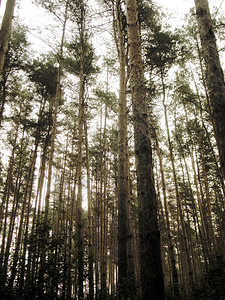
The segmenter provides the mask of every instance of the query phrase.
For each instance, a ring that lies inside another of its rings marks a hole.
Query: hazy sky
[[[167,9],[169,9],[167,10],[175,16],[173,18],[178,20],[184,16],[184,14],[188,12],[190,8],[194,6],[194,0],[153,0],[153,2]],[[31,20],[31,24],[32,23],[32,19],[34,20],[38,17],[42,17],[35,14],[37,14],[37,10],[35,10],[35,5],[32,4],[32,0],[18,0],[15,2],[20,3],[20,13],[27,19]],[[213,7],[224,10],[225,12],[225,0],[208,0],[210,8],[213,9]],[[1,0],[2,3],[0,7],[0,18],[3,12],[6,0]]]
[[[45,15],[42,10],[38,9],[33,3],[32,5],[33,0],[18,0],[15,2],[19,3],[19,10],[17,9],[20,18],[25,24],[29,24],[29,28],[31,32],[31,38],[33,43],[35,39],[34,34],[38,35],[44,38],[44,33],[37,33],[38,28],[43,28],[43,23],[48,24],[49,19]],[[172,25],[178,27],[181,22],[185,14],[188,13],[190,8],[194,6],[194,0],[153,0],[153,4],[154,3],[161,6],[165,9],[165,13],[168,9],[168,13],[172,15],[166,22],[171,22]],[[216,9],[225,11],[225,0],[208,0],[211,11],[212,10]],[[5,7],[6,0],[2,0],[0,8],[0,21],[1,23],[1,18],[4,11]],[[40,39],[39,41],[40,45],[42,43]],[[33,38],[32,36],[33,33]]]
[[[167,9],[168,9],[168,11],[172,13],[174,19],[178,21],[182,19],[186,13],[188,13],[190,8],[194,7],[195,3],[194,4],[194,0],[153,0],[155,3]],[[213,9],[214,11],[214,8],[225,11],[225,0],[208,0],[211,12]]]

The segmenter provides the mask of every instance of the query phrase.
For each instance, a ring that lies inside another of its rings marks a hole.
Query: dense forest
[[[34,6],[43,12],[43,29],[36,28],[36,34],[46,46],[44,50],[31,42],[33,28],[20,20],[19,7],[24,1],[7,0],[5,8],[0,0],[0,10],[4,8],[0,33],[0,299],[40,299],[77,299],[158,300],[225,299],[225,84],[223,72],[225,41],[225,19],[220,6],[211,7],[207,0],[195,0],[188,14],[183,17],[183,23],[176,27],[168,21],[169,17],[154,0],[35,0]]]

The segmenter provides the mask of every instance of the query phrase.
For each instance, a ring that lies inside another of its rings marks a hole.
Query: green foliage
[[[145,60],[147,67],[151,70],[156,69],[156,72],[161,72],[165,73],[176,61],[178,58],[178,48],[177,46],[179,42],[179,36],[169,31],[162,31],[160,27],[156,27],[152,34],[148,35],[147,40],[146,38],[144,46],[145,52]]]
[[[43,98],[54,97],[56,93],[57,79],[58,71],[57,60],[55,56],[51,54],[47,54],[49,55],[44,55],[41,57],[37,59],[35,59],[30,63],[26,65],[26,70],[28,74],[29,79],[36,84],[37,91]]]
[[[79,76],[81,70],[81,66],[83,66],[83,71],[85,76],[88,77],[93,74],[95,74],[98,70],[99,69],[95,66],[95,62],[96,58],[94,52],[93,46],[92,45],[88,40],[88,36],[86,33],[82,38],[78,37],[75,37],[74,40],[67,44],[68,54],[64,59],[64,65],[67,70],[71,73],[77,76]]]
[[[28,28],[18,22],[13,22],[13,24],[11,34],[9,41],[5,59],[4,68],[5,76],[7,76],[13,71],[23,69],[28,58],[28,49],[29,43],[27,39],[27,34]]]
[[[138,19],[142,30],[147,30],[149,31],[154,30],[155,26],[157,26],[158,23],[159,25],[160,15],[159,9],[156,5],[152,5],[152,1],[140,0],[137,1],[138,7]]]
[[[181,36],[178,33],[178,31],[172,31],[168,29],[163,29],[162,22],[163,15],[160,10],[155,4],[153,5],[151,1],[139,0],[138,3],[138,16],[139,22],[141,26],[143,50],[144,54],[144,59],[147,70],[151,72],[154,70],[157,74],[164,74],[171,68],[174,63],[179,61],[183,56],[184,47]]]
[[[189,78],[184,74],[185,70],[187,75],[188,73],[187,69],[186,71],[185,69],[184,72],[176,73],[175,87],[174,91],[174,95],[177,102],[183,104],[193,107],[193,105],[198,106],[198,95],[194,93],[193,89],[190,87]]]
[[[75,21],[78,27],[79,33],[83,33],[81,32],[85,29],[85,25],[87,17],[87,12],[88,8],[87,4],[85,0],[72,0],[74,1],[70,1],[69,7],[70,7],[71,16],[70,18]]]
[[[118,106],[116,94],[114,92],[106,91],[105,91],[100,88],[96,88],[95,93],[96,96],[100,102],[105,104],[108,107],[115,113],[119,112],[118,111]]]

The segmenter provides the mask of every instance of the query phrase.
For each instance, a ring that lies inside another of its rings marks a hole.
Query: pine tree
[[[156,197],[153,174],[152,163],[152,151],[149,133],[149,124],[146,103],[146,89],[144,79],[141,45],[140,40],[139,29],[137,19],[137,4],[135,0],[126,0],[126,9],[128,29],[128,37],[130,68],[130,81],[134,120],[134,131],[135,149],[137,169],[137,186],[139,201],[139,241],[140,263],[142,299],[164,299],[164,287],[162,269],[160,250],[160,235],[158,225],[157,212]]]
[[[222,171],[225,178],[225,149],[224,130],[225,126],[224,121],[225,93],[225,84],[223,71],[221,67],[215,36],[214,29],[207,0],[196,0],[195,2],[197,18],[203,53],[203,56],[205,61],[207,86],[208,88],[212,111],[212,116],[214,128],[220,156],[221,166]]]

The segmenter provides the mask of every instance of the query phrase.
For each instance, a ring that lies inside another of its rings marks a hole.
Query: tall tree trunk
[[[5,221],[7,221],[7,210],[9,202],[10,192],[10,187],[12,183],[12,176],[13,168],[15,161],[15,153],[17,144],[16,144],[18,137],[19,126],[19,122],[18,122],[15,129],[15,136],[12,144],[13,146],[8,168],[7,174],[7,178],[5,184],[2,200],[0,208],[0,234],[2,230],[3,220],[5,217]],[[2,236],[2,243],[4,243],[4,239]],[[1,264],[1,257],[0,259],[0,266]]]
[[[83,274],[84,270],[83,251],[84,251],[83,247],[83,230],[82,207],[82,157],[83,135],[84,113],[84,94],[85,88],[84,67],[84,63],[83,59],[84,53],[83,44],[84,42],[82,37],[81,39],[81,48],[82,46],[81,53],[82,57],[81,58],[80,81],[79,102],[78,125],[78,164],[77,166],[78,170],[77,174],[78,184],[77,207],[77,224],[78,246],[78,299],[80,300],[84,298],[83,289]]]
[[[1,126],[3,118],[4,109],[6,101],[7,93],[6,88],[6,84],[8,76],[8,75],[6,76],[4,68],[3,67],[2,75],[2,79],[1,83],[2,87],[2,95],[0,101],[1,104],[0,105],[1,106],[0,109],[0,126]]]
[[[10,283],[11,287],[13,286],[13,282],[15,278],[16,274],[17,264],[19,257],[19,250],[22,238],[23,224],[23,220],[25,213],[26,207],[27,205],[27,215],[25,231],[25,238],[24,245],[23,256],[21,259],[22,263],[21,268],[21,276],[24,277],[25,269],[25,265],[22,264],[24,263],[25,264],[25,259],[27,243],[27,239],[29,223],[30,215],[31,200],[32,190],[34,178],[35,167],[37,156],[38,148],[40,140],[40,135],[41,127],[37,125],[37,128],[35,136],[35,147],[31,156],[31,160],[28,173],[26,187],[24,195],[20,220],[19,230],[16,243],[16,247],[14,253],[13,263],[11,272]],[[41,104],[39,112],[38,125],[39,125],[42,120],[42,118],[46,102],[46,100],[44,100]],[[24,280],[25,279],[20,277],[20,286]]]
[[[10,253],[10,250],[12,242],[13,234],[15,228],[16,216],[17,211],[18,213],[19,203],[19,196],[21,185],[23,169],[22,162],[23,151],[26,147],[27,146],[22,146],[24,142],[24,131],[23,134],[22,138],[20,142],[20,152],[18,165],[17,170],[17,174],[14,191],[13,204],[11,212],[11,217],[10,219],[8,233],[6,247],[4,255],[3,272],[3,281],[6,282],[8,265]],[[1,251],[4,251],[3,247]],[[5,226],[7,225],[6,223]]]
[[[195,0],[197,19],[200,34],[201,42],[206,68],[206,78],[212,110],[212,115],[214,122],[215,136],[217,141],[221,164],[221,166],[224,178],[225,180],[225,134],[224,136],[225,128],[225,84],[223,71],[221,67],[214,31],[213,25],[207,0]]]
[[[100,257],[99,261],[100,261],[101,286],[101,290],[100,299],[104,300],[107,296],[107,226],[108,220],[107,211],[108,209],[106,187],[107,189],[107,151],[106,153],[107,139],[106,131],[107,125],[107,114],[108,108],[106,103],[105,105],[104,118],[104,123],[103,132],[101,135],[100,148],[102,152],[100,163],[100,182],[99,193],[100,215],[100,229],[99,227],[100,233]],[[108,78],[107,80],[107,87],[108,85]]]
[[[11,276],[9,281],[9,285],[12,289],[13,283],[16,276],[17,269],[17,265],[19,258],[19,252],[21,244],[24,228],[24,217],[27,206],[29,207],[28,199],[30,199],[29,197],[30,191],[32,191],[34,175],[36,159],[37,155],[38,141],[36,141],[35,145],[35,149],[33,153],[32,154],[31,161],[27,178],[27,181],[23,199],[21,211],[19,229],[14,252],[12,268],[11,269]]]
[[[160,149],[157,135],[156,131],[153,126],[152,128],[153,128],[155,142],[156,144],[156,149],[159,160],[159,164],[162,183],[163,196],[163,200],[165,213],[166,225],[166,229],[168,241],[168,249],[171,267],[171,271],[172,279],[173,286],[174,300],[180,298],[179,284],[178,279],[178,272],[176,266],[176,261],[174,247],[172,238],[170,222],[169,218],[169,214],[167,202],[168,201],[167,196],[166,186],[164,173],[162,157]]]
[[[59,62],[59,67],[57,77],[56,92],[54,102],[53,122],[51,135],[50,150],[48,167],[47,190],[46,189],[45,203],[44,226],[45,226],[43,236],[43,247],[41,250],[41,255],[39,275],[39,293],[40,293],[39,297],[42,297],[43,289],[44,274],[46,271],[45,265],[46,255],[46,248],[48,239],[49,227],[49,211],[51,188],[52,177],[53,161],[55,149],[55,141],[57,128],[57,124],[58,108],[60,100],[61,94],[61,80],[62,72],[63,54],[64,42],[65,36],[66,24],[68,17],[67,15],[68,11],[69,0],[67,0],[65,6],[65,10],[63,24],[61,41],[58,55],[59,59],[58,64]]]
[[[10,35],[12,22],[15,5],[15,0],[7,0],[5,11],[3,18],[1,27],[0,32],[0,76],[2,75],[5,58],[6,50],[7,52],[8,43]]]
[[[12,153],[10,158],[9,163],[7,174],[7,177],[4,190],[2,201],[0,209],[0,234],[2,230],[1,238],[2,244],[1,242],[0,255],[0,289],[3,288],[4,284],[3,267],[3,262],[5,246],[7,230],[7,225],[10,212],[9,210],[10,208],[10,202],[11,186],[13,182],[13,168],[15,161],[15,153],[17,145],[18,134],[19,128],[19,122],[18,122],[15,129],[15,137],[14,137]]]
[[[189,283],[192,284],[193,280],[193,270],[191,260],[190,251],[188,243],[188,239],[187,232],[185,224],[184,216],[179,192],[177,176],[176,171],[175,162],[172,144],[170,134],[168,119],[167,112],[167,107],[165,103],[165,89],[163,80],[163,76],[162,74],[163,95],[163,101],[164,111],[165,121],[167,133],[168,145],[172,167],[173,177],[175,189],[176,200],[178,211],[178,223],[180,218],[180,220],[182,233],[180,236],[181,236],[181,249],[183,246],[185,251],[188,271]]]
[[[72,199],[71,200],[69,208],[69,212],[68,231],[69,231],[68,236],[68,249],[66,265],[66,292],[66,297],[67,299],[71,299],[72,285],[72,276],[71,272],[72,266],[72,260],[73,240],[73,235],[75,211],[75,200],[76,194],[77,180],[78,166],[77,166],[75,171],[74,178],[74,187],[73,185],[71,196],[70,194],[70,190],[68,194],[68,199]],[[72,143],[72,157],[74,154],[74,146]],[[71,169],[70,174],[71,174],[72,170]]]
[[[96,201],[94,209],[95,213],[96,211],[94,219],[95,221],[95,239],[94,250],[95,268],[95,283],[96,281],[95,287],[95,291],[96,299],[99,299],[99,275],[100,255],[100,212],[100,204],[98,182],[98,172],[96,168],[96,175],[95,186],[96,192],[95,190],[96,197]]]
[[[199,213],[201,222],[201,226],[199,226],[199,234],[201,239],[203,252],[204,259],[207,265],[207,263],[209,250],[208,252],[208,245],[207,247],[208,242],[206,236],[206,232],[204,224],[202,207],[200,191],[198,179],[196,168],[196,162],[194,158],[194,152],[193,145],[191,145],[190,147],[189,145],[189,150],[191,161],[193,176],[196,193],[197,200]],[[183,106],[185,114],[186,122],[186,129],[190,142],[192,138],[191,130],[188,124],[188,113],[187,108],[185,104],[185,102],[183,102]],[[196,211],[196,218],[198,218],[198,215]]]
[[[125,300],[130,293],[130,297],[135,297],[135,282],[133,282],[134,274],[129,274],[130,269],[128,265],[128,250],[132,250],[131,240],[128,246],[128,238],[132,240],[132,234],[128,237],[129,230],[128,227],[129,218],[128,213],[129,211],[128,206],[130,202],[129,173],[127,138],[127,116],[126,93],[126,66],[125,43],[121,12],[120,0],[116,0],[116,7],[117,30],[118,36],[118,52],[120,67],[120,78],[119,101],[119,109],[118,132],[118,203],[118,297]]]
[[[88,269],[89,289],[89,299],[92,300],[94,299],[94,289],[93,268],[94,256],[93,249],[93,229],[92,231],[93,224],[92,217],[93,219],[92,212],[92,204],[91,189],[90,168],[89,148],[88,141],[88,135],[87,120],[86,115],[85,113],[84,128],[85,136],[86,156],[86,161],[87,181],[87,189],[88,209]]]
[[[128,38],[130,65],[130,80],[134,120],[134,134],[137,175],[137,183],[139,203],[139,239],[140,263],[142,298],[146,300],[164,299],[164,283],[161,259],[160,240],[160,235],[157,216],[157,211],[156,194],[154,184],[152,161],[152,150],[149,133],[149,124],[147,111],[146,94],[142,57],[142,53],[137,16],[137,5],[136,0],[126,0],[128,32]]]

